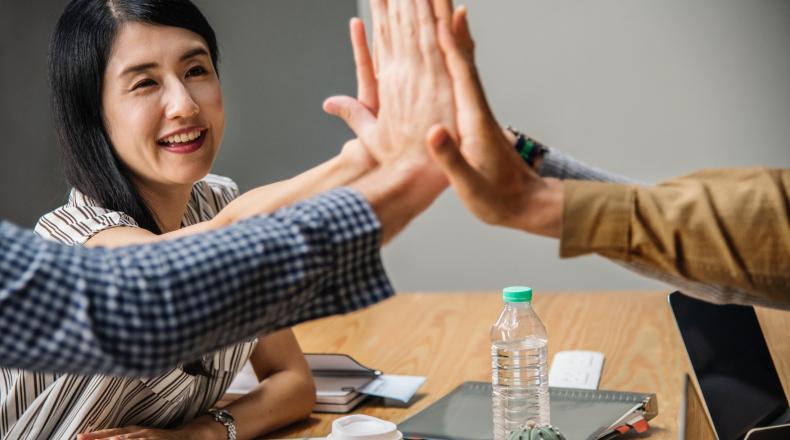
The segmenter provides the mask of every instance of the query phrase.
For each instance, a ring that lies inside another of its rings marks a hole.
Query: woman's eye
[[[192,76],[200,76],[205,74],[208,72],[201,66],[196,66],[192,68],[187,72],[187,77]]]
[[[153,80],[149,79],[145,79],[137,83],[132,87],[132,91],[136,90],[140,88],[148,87],[156,85],[156,84]]]

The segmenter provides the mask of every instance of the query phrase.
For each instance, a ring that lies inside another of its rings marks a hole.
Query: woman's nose
[[[198,105],[193,98],[190,92],[182,82],[178,81],[170,87],[170,89],[167,94],[166,103],[166,117],[169,119],[186,118],[194,116],[199,113],[200,109]]]

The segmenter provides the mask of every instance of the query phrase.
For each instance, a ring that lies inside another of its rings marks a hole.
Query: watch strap
[[[220,423],[224,425],[227,431],[228,436],[228,440],[237,440],[237,435],[235,423],[235,420],[229,411],[222,409],[210,409],[208,412],[216,422]]]

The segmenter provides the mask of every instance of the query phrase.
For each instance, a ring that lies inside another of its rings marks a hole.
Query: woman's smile
[[[203,146],[206,136],[207,129],[195,128],[185,128],[177,131],[162,138],[157,141],[161,148],[169,152],[177,154],[187,154],[197,151]]]

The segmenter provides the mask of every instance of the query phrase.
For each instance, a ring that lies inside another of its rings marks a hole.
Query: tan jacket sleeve
[[[790,309],[790,174],[790,170],[758,168],[706,170],[665,182],[653,187],[569,180],[564,183],[564,210],[560,254],[566,258],[593,252],[614,260],[629,262],[664,273],[680,276],[691,281],[736,288],[739,292],[747,292],[750,298],[731,298],[736,302],[761,304]]]

